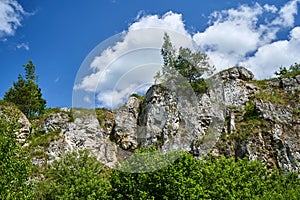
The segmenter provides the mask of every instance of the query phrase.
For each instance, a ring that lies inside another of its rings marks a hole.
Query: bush
[[[256,109],[256,105],[254,101],[249,101],[247,105],[245,107],[244,121],[255,120],[259,118],[259,114]]]
[[[19,111],[11,107],[1,106],[0,104],[0,199],[30,199],[31,195],[31,184],[29,181],[30,175],[32,168],[32,164],[30,160],[16,139],[16,133],[18,133],[19,129],[18,121],[19,117]]]
[[[112,198],[115,199],[299,199],[300,193],[300,182],[296,174],[282,175],[276,168],[272,171],[268,170],[265,165],[257,161],[248,161],[247,158],[236,160],[232,158],[224,158],[226,157],[217,158],[209,156],[203,160],[197,160],[193,158],[187,153],[181,153],[181,156],[173,163],[161,169],[147,173],[130,173],[122,171],[113,170],[111,178],[112,189]],[[127,160],[122,167],[129,167]],[[143,163],[135,162],[137,167]]]
[[[45,175],[45,179],[40,181],[37,185],[35,189],[35,198],[40,199],[106,199],[109,197],[108,194],[109,183],[107,179],[109,176],[106,170],[102,164],[93,157],[89,155],[88,151],[81,151],[78,153],[76,152],[68,153],[59,160],[54,161],[43,173]]]
[[[296,63],[292,65],[291,65],[288,70],[286,67],[280,67],[279,71],[276,71],[274,74],[280,77],[281,77],[285,78],[283,77],[295,76],[299,74],[300,74],[300,64]]]

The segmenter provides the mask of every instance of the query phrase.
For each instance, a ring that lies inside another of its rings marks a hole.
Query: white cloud
[[[136,18],[137,21],[129,26],[128,30],[119,35],[112,37],[99,46],[100,50],[89,58],[90,62],[83,64],[85,69],[83,73],[79,73],[74,89],[78,93],[85,92],[77,102],[87,101],[86,96],[88,96],[89,103],[93,103],[99,106],[104,106],[113,108],[124,102],[130,94],[138,91],[141,86],[145,91],[153,82],[153,77],[157,71],[161,68],[162,60],[160,53],[160,49],[163,42],[163,35],[166,31],[170,36],[173,43],[177,48],[181,46],[200,49],[205,51],[218,69],[222,69],[236,65],[243,65],[251,69],[255,74],[257,78],[262,78],[271,77],[280,65],[287,66],[296,62],[300,62],[300,28],[295,26],[295,17],[297,13],[299,0],[291,0],[280,8],[270,4],[262,5],[257,3],[251,6],[246,5],[242,5],[236,8],[220,11],[216,11],[211,14],[208,26],[203,32],[198,32],[193,35],[186,30],[181,14],[169,12],[162,16],[154,15],[143,16],[141,11]],[[290,37],[279,41],[277,38],[278,31],[290,31]]]
[[[16,29],[20,26],[21,26],[21,22],[24,15],[26,15],[26,13],[23,9],[21,5],[15,0],[1,0],[0,3],[0,37],[9,36],[14,35]]]
[[[293,0],[286,3],[282,8],[278,9],[273,5],[267,5],[262,6],[257,3],[253,6],[242,5],[236,9],[230,9],[212,13],[210,21],[210,26],[203,32],[196,33],[193,37],[197,44],[205,50],[218,69],[227,68],[236,65],[244,65],[251,68],[257,76],[262,78],[272,76],[272,75],[278,66],[296,62],[297,60],[298,49],[293,49],[294,52],[291,52],[290,44],[294,44],[295,39],[296,37],[295,30],[292,31],[291,36],[291,40],[281,41],[276,41],[278,31],[287,29],[294,26],[295,18],[298,8],[297,4],[300,0]],[[288,43],[284,52],[277,49],[278,46],[283,47],[283,43]],[[276,59],[270,58],[267,54],[276,55]],[[268,62],[266,58],[273,60]],[[275,53],[276,49],[279,52]]]
[[[265,25],[258,25],[258,19],[265,11],[263,7],[256,3],[253,7],[243,5],[235,9],[224,10],[219,12],[214,12],[211,16],[211,21],[212,25],[207,28],[204,32],[200,32],[194,35],[193,37],[197,44],[207,51],[208,54],[214,62],[217,67],[222,68],[226,68],[236,64],[248,54],[256,50],[258,47],[271,41],[275,36],[276,29],[270,29]],[[268,10],[270,9],[268,5]]]
[[[83,100],[87,103],[91,103],[92,101],[89,96],[84,96]]]
[[[274,13],[278,11],[277,7],[273,5],[265,4],[264,7],[265,10],[269,12]]]
[[[58,83],[60,79],[61,78],[57,77],[56,78],[54,81],[54,83]]]
[[[279,14],[279,15],[273,22],[274,25],[278,25],[286,27],[290,27],[294,26],[295,18],[295,16],[298,12],[298,4],[300,1],[300,0],[292,0],[290,1],[280,9]]]
[[[97,99],[99,103],[98,103],[97,107],[116,108],[120,106],[127,100],[130,95],[130,94],[137,93],[142,93],[144,94],[151,85],[151,83],[147,84],[148,83],[145,83],[141,85],[137,84],[134,84],[126,85],[126,88],[123,89],[102,91],[97,95]]]
[[[28,51],[30,49],[29,46],[28,42],[24,43],[22,43],[17,45],[17,47],[16,45],[17,49],[24,49]]]
[[[136,91],[127,89],[130,88],[138,88],[147,83],[147,87],[154,82],[153,78],[156,72],[160,70],[162,62],[160,51],[163,41],[163,36],[164,32],[168,33],[174,45],[177,47],[183,46],[193,48],[193,44],[191,36],[189,35],[184,26],[181,15],[171,12],[169,12],[162,16],[153,15],[138,17],[138,21],[130,25],[127,31],[106,41],[105,44],[109,47],[92,58],[92,62],[88,63],[87,70],[93,71],[90,74],[83,76],[79,82],[77,82],[74,88],[76,90],[83,90],[87,92],[97,94],[97,99],[101,106],[105,105],[106,100],[113,97],[111,108],[117,106],[121,100],[128,97],[130,91],[131,93]],[[102,49],[101,44],[98,49]]]
[[[260,47],[253,57],[249,58],[248,60],[241,63],[240,64],[245,66],[251,69],[255,74],[257,78],[272,77],[275,70],[281,66],[289,66],[296,62],[300,63],[300,52],[299,48],[300,44],[300,27],[296,27],[290,31],[290,38],[287,40],[282,40],[271,43]]]

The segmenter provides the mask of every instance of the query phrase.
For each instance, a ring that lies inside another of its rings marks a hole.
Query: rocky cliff
[[[253,79],[253,73],[242,67],[233,67],[217,74],[206,81],[210,88],[206,93],[200,94],[178,92],[167,85],[154,85],[147,92],[144,97],[131,96],[125,104],[117,110],[111,111],[103,109],[90,110],[78,109],[73,109],[71,114],[71,109],[61,109],[32,122],[32,126],[26,122],[25,129],[21,132],[22,140],[32,153],[34,163],[40,165],[58,158],[65,152],[77,149],[88,149],[102,162],[111,167],[130,156],[136,148],[153,146],[164,152],[175,149],[182,149],[189,152],[196,157],[200,157],[210,152],[218,156],[223,155],[230,157],[241,158],[247,156],[251,160],[257,160],[268,163],[270,167],[275,166],[280,167],[287,171],[300,171],[300,76],[257,81]],[[40,137],[45,137],[46,142],[41,142]]]

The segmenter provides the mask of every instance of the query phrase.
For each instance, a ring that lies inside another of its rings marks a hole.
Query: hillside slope
[[[260,81],[253,80],[253,73],[242,67],[233,67],[217,74],[206,81],[210,87],[207,93],[201,94],[192,94],[179,91],[168,85],[154,85],[147,92],[143,98],[133,94],[124,105],[118,109],[111,111],[103,109],[90,110],[80,109],[55,109],[38,119],[31,121],[30,133],[26,132],[26,137],[22,139],[25,147],[29,149],[33,157],[34,164],[42,165],[60,157],[63,153],[77,149],[88,149],[103,163],[111,167],[124,160],[133,154],[134,150],[141,147],[149,147],[153,145],[163,152],[171,150],[182,149],[189,152],[195,157],[200,157],[208,153],[212,153],[218,156],[223,155],[238,158],[249,157],[249,160],[256,160],[268,163],[269,167],[276,166],[282,168],[286,171],[300,172],[300,79],[300,75]]]

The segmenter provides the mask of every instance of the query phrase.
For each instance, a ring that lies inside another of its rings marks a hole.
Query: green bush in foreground
[[[75,152],[66,154],[59,160],[54,162],[44,171],[45,179],[40,181],[37,185],[35,189],[35,199],[45,199],[49,200],[54,199],[90,199],[88,200],[96,199],[105,199],[109,198],[108,193],[108,189],[109,185],[108,178],[109,177],[103,165],[99,162],[86,151],[80,151],[79,153]]]
[[[16,134],[19,128],[18,123],[19,114],[16,109],[15,109],[10,106],[4,106],[0,105],[0,199],[6,200],[7,199],[30,199],[32,191],[31,190],[31,185],[29,181],[29,177],[31,172],[31,162],[16,139]]]
[[[197,160],[193,158],[187,153],[183,153],[174,163],[159,170],[148,173],[128,173],[116,170],[112,170],[111,183],[113,188],[111,196],[115,199],[300,199],[300,182],[295,174],[281,175],[278,170],[269,171],[264,164],[254,161],[249,162],[245,159],[235,161],[233,158],[226,158],[224,157],[218,158],[209,157],[204,160]],[[123,167],[133,167],[126,162],[124,162]]]

